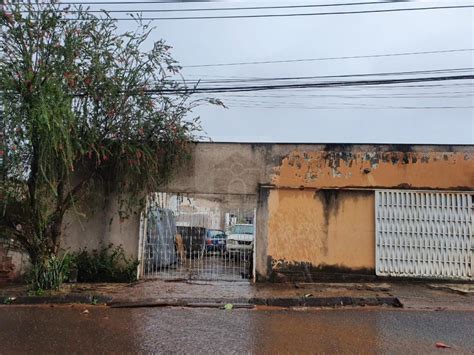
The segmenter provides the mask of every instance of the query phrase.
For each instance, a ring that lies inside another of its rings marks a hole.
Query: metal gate
[[[376,191],[375,199],[376,221],[376,274],[382,276],[415,277],[450,279],[471,280],[474,274],[473,195],[468,193],[402,191],[397,190]]]
[[[150,197],[145,213],[142,217],[139,255],[141,262],[140,276],[147,278],[155,278],[179,280],[214,280],[237,281],[248,280],[253,274],[253,257],[255,234],[254,223],[255,217],[254,196],[245,196],[233,203],[226,202],[211,196],[195,196],[174,194],[158,193]]]

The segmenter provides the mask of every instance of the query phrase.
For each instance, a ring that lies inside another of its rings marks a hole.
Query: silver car
[[[230,233],[227,238],[226,249],[227,254],[233,257],[238,256],[250,257],[252,254],[254,242],[254,226],[251,224],[236,224],[231,228]]]

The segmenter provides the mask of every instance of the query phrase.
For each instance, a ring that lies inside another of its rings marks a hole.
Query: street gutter
[[[56,304],[104,304],[112,308],[133,308],[156,307],[178,307],[201,308],[222,308],[229,307],[233,309],[251,309],[257,306],[269,306],[286,308],[303,307],[340,307],[389,306],[399,308],[404,306],[397,297],[301,297],[279,298],[266,298],[258,297],[246,299],[242,298],[185,298],[179,299],[175,298],[145,299],[139,300],[117,299],[115,300],[109,296],[99,295],[69,294],[60,296],[30,296],[8,297],[0,297],[0,304],[7,305],[33,305]]]
[[[389,306],[399,308],[404,306],[397,297],[293,297],[291,298],[265,298],[235,299],[210,298],[190,299],[161,299],[136,301],[118,300],[110,302],[106,304],[112,308],[128,308],[151,307],[181,307],[204,308],[223,308],[227,305],[232,305],[232,308],[253,308],[256,306],[270,306],[287,308],[302,307],[334,307],[357,306],[361,307],[368,306]]]

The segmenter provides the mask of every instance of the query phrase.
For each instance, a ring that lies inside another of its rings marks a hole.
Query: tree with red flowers
[[[146,192],[156,191],[170,177],[174,167],[188,156],[187,143],[195,139],[200,129],[198,118],[188,120],[187,115],[199,102],[189,100],[193,90],[188,90],[182,80],[176,80],[180,68],[170,55],[170,47],[162,40],[155,42],[149,51],[142,49],[153,28],[138,19],[136,31],[118,34],[117,23],[105,13],[99,17],[79,7],[71,11],[58,4],[26,4],[4,6],[1,15],[3,60],[0,64],[0,89],[3,93],[4,118],[2,124],[4,136],[1,146],[3,170],[1,181],[0,235],[17,240],[28,253],[33,264],[41,264],[60,252],[64,217],[69,210],[78,211],[79,201],[99,186],[119,196],[124,206],[137,206]]]

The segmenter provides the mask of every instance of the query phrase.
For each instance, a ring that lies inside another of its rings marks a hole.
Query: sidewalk
[[[5,303],[74,303],[79,302],[88,303],[92,302],[105,303],[113,307],[168,306],[213,306],[218,307],[228,304],[249,308],[249,306],[304,307],[369,306],[402,306],[406,309],[443,310],[464,310],[474,311],[474,284],[406,283],[401,282],[387,283],[311,283],[279,284],[268,283],[252,285],[246,282],[218,282],[192,281],[168,282],[161,280],[144,280],[133,284],[65,284],[61,290],[50,295],[40,296],[27,296],[26,286],[9,286],[0,288],[0,299]]]

